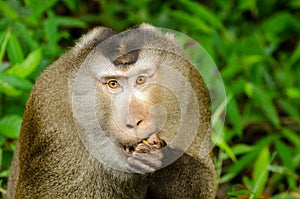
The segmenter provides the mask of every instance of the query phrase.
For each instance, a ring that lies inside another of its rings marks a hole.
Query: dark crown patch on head
[[[114,65],[119,66],[124,66],[133,64],[137,61],[139,53],[139,50],[134,50],[134,51],[123,53],[125,54],[122,54],[116,58],[113,62]]]

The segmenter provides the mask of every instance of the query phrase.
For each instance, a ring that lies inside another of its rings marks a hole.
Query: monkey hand
[[[134,152],[132,154],[128,159],[128,170],[132,172],[145,174],[146,173],[155,171],[163,165],[163,159],[164,155],[162,150],[161,149],[162,147],[166,145],[164,141],[159,138],[156,134],[154,134],[147,139],[137,145]]]
[[[164,155],[161,149],[154,149],[147,145],[143,143],[140,143],[137,147],[136,149],[128,159],[128,167],[129,171],[137,173],[141,173],[144,174],[149,172],[153,172],[162,166],[163,160]]]

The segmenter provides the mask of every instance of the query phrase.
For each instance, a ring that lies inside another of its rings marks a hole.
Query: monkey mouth
[[[130,154],[134,152],[141,153],[147,153],[151,151],[152,150],[159,149],[167,145],[165,141],[162,139],[156,134],[152,134],[150,137],[143,139],[140,141],[136,143],[129,145],[122,145],[123,150],[126,154]]]

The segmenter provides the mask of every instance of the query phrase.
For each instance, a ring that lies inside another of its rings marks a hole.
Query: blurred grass
[[[230,98],[227,108],[227,116],[221,139],[216,148],[216,164],[219,176],[219,187],[218,198],[300,198],[300,39],[300,0],[285,1],[275,0],[263,1],[253,0],[245,1],[239,0],[231,1],[214,0],[201,3],[192,0],[166,1],[156,1],[143,0],[139,1],[75,0],[49,0],[41,2],[36,0],[0,0],[0,163],[0,193],[5,192],[10,163],[19,132],[23,111],[30,91],[36,79],[46,66],[50,64],[70,46],[74,45],[74,40],[89,29],[97,25],[107,26],[117,31],[121,31],[133,25],[147,22],[157,26],[176,30],[185,33],[199,42],[208,52],[219,68]]]

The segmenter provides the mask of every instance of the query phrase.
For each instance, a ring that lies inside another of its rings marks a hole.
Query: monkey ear
[[[165,32],[165,37],[169,40],[177,47],[179,47],[179,44],[174,35],[174,34],[167,32],[166,34]]]
[[[171,33],[166,33],[165,36],[169,39],[176,43],[177,43],[177,42],[173,34]]]
[[[175,43],[177,43],[177,41],[174,36],[174,34],[168,32],[168,33],[165,34],[166,37],[170,40]],[[138,25],[138,28],[147,28],[155,30],[155,27],[151,25],[146,23],[142,23],[139,27]]]
[[[151,29],[155,30],[155,27],[147,23],[143,23],[141,24],[136,28],[153,28]]]

